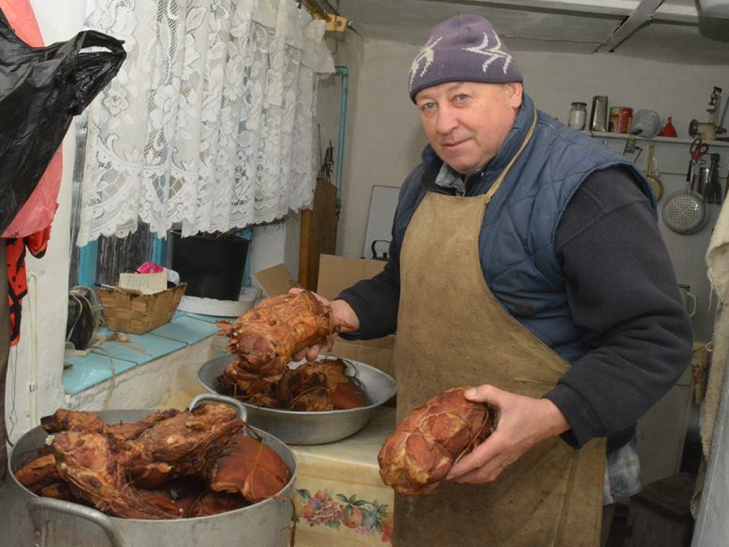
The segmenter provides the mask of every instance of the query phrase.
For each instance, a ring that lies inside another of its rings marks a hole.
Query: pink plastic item
[[[141,274],[158,273],[164,271],[164,267],[156,264],[152,262],[146,262],[139,266],[136,272]]]

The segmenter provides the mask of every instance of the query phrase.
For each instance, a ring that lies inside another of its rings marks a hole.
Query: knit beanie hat
[[[511,55],[498,36],[489,21],[477,15],[458,15],[436,26],[432,30],[426,43],[416,57],[411,66],[409,78],[409,93],[411,100],[415,101],[415,95],[422,89],[447,82],[460,81],[493,83],[522,82],[523,78]]]

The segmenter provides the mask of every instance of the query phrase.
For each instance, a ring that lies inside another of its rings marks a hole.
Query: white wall
[[[344,154],[342,164],[342,201],[345,201],[344,194],[350,185],[348,173],[351,165],[353,149],[360,141],[356,139],[355,128],[359,109],[358,104],[360,93],[360,74],[363,61],[363,51],[364,41],[352,32],[327,36],[327,44],[334,57],[335,65],[347,68],[348,85],[345,122]],[[318,98],[317,119],[321,132],[322,155],[331,141],[334,148],[335,165],[331,174],[331,181],[336,184],[336,162],[338,158],[339,146],[341,101],[342,97],[342,76],[332,75],[320,82]],[[337,235],[337,254],[341,254],[341,244],[344,238],[342,217],[345,211],[341,212]]]
[[[300,214],[290,214],[283,220],[273,224],[254,227],[250,258],[251,264],[249,270],[253,273],[283,263],[295,279],[298,277],[300,246]]]
[[[345,163],[343,200],[337,247],[339,253],[351,257],[360,257],[364,242],[371,189],[373,185],[400,186],[410,169],[416,165],[425,142],[415,108],[407,97],[407,71],[419,48],[387,41],[365,41],[354,104],[348,115],[348,159]],[[683,65],[606,55],[591,55],[514,51],[514,56],[525,78],[525,88],[540,109],[561,120],[566,120],[572,101],[587,102],[589,108],[593,95],[608,95],[610,104],[657,110],[662,117],[672,116],[680,137],[687,138],[690,119],[707,120],[706,108],[713,85],[727,86],[729,67]],[[709,292],[703,259],[712,227],[708,226],[696,236],[682,236],[663,230],[680,282],[690,284],[699,297],[700,309],[694,322],[697,339],[705,341],[710,338],[712,315],[708,308]],[[689,157],[687,147],[672,146],[656,153],[673,174],[666,173],[667,193],[683,188],[680,173],[685,171]],[[726,152],[722,160],[721,173],[726,174],[729,156]],[[643,167],[647,150],[638,162]]]
[[[75,131],[72,124],[63,146],[63,175],[58,199],[59,205],[53,225],[51,237],[46,254],[42,259],[27,258],[28,294],[23,303],[20,344],[10,351],[6,395],[6,416],[9,438],[14,442],[43,415],[50,413],[60,406],[63,399],[61,379],[63,361],[67,307],[70,231],[71,184],[74,157]],[[71,39],[82,27],[86,2],[79,0],[31,0],[45,44]]]

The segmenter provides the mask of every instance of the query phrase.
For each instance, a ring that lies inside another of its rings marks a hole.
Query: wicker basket
[[[186,282],[177,286],[154,294],[143,294],[139,291],[98,288],[99,299],[102,303],[106,320],[106,326],[113,331],[136,334],[143,334],[170,321],[186,289]]]

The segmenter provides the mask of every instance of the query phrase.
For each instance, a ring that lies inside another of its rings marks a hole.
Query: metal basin
[[[10,454],[7,486],[9,493],[8,513],[3,516],[4,526],[0,543],[5,547],[46,546],[63,547],[75,546],[92,547],[195,547],[203,545],[249,545],[259,547],[289,547],[294,524],[292,498],[297,469],[294,455],[288,447],[269,433],[258,430],[264,442],[281,456],[293,476],[276,497],[246,507],[212,516],[166,520],[126,519],[109,516],[95,509],[70,502],[37,496],[21,485],[14,476],[14,472],[35,456],[35,450],[44,445],[47,434],[39,425],[21,437]],[[155,409],[101,411],[96,413],[108,423],[136,421],[152,413]],[[218,396],[201,395],[193,400],[191,407],[201,400],[208,399],[231,403]]]
[[[324,444],[337,441],[356,433],[368,423],[375,409],[383,404],[395,395],[395,380],[387,374],[367,364],[346,359],[354,368],[365,392],[366,406],[353,409],[312,412],[303,412],[264,408],[242,403],[247,408],[248,423],[272,434],[287,444],[306,445]],[[205,364],[198,370],[198,378],[202,386],[212,393],[220,393],[217,378],[234,358],[231,354],[213,359]]]

